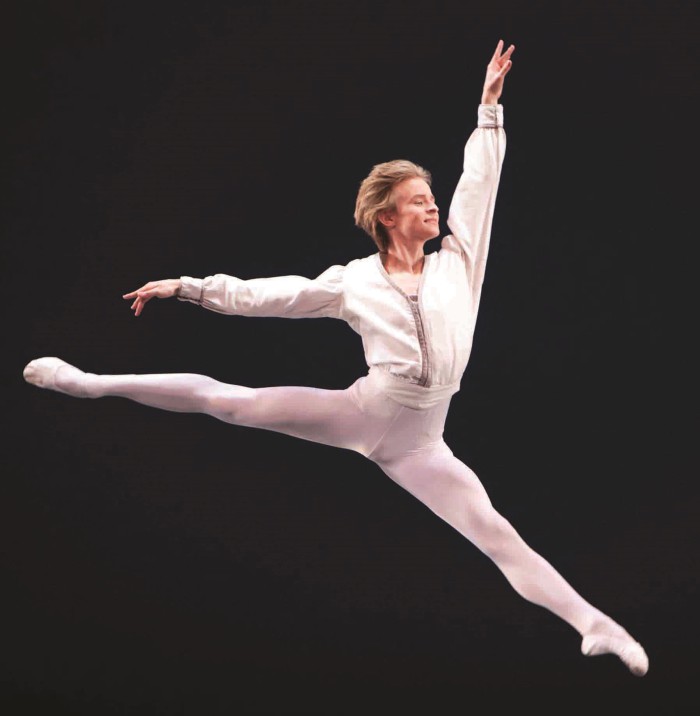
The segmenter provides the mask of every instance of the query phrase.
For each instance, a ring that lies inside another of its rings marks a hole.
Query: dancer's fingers
[[[512,61],[509,60],[499,71],[498,74],[500,77],[504,77],[512,67]]]
[[[146,302],[141,296],[138,296],[132,305],[131,308],[134,312],[136,316],[140,315],[142,312]]]
[[[135,290],[123,295],[123,298],[131,298],[144,291],[152,288],[160,282],[154,281],[150,281],[143,285],[139,288]]]
[[[126,299],[135,297],[138,293],[146,288],[147,284],[133,291],[127,293],[122,296]]]
[[[492,57],[492,61],[497,61],[500,57],[500,53],[503,46],[503,41],[504,40],[500,39],[497,45],[494,53]]]
[[[143,286],[140,288],[123,295],[123,299],[127,299],[135,297],[145,290],[147,286]]]

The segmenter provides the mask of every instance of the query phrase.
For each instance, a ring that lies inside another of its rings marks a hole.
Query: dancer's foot
[[[623,638],[606,634],[588,634],[583,637],[581,651],[584,655],[591,656],[606,654],[613,654],[619,657],[622,661],[635,676],[643,676],[648,672],[649,661],[646,653],[642,646],[631,637]]]
[[[31,361],[24,367],[23,376],[27,382],[42,388],[61,392],[76,397],[87,397],[85,384],[86,374],[74,366],[56,357],[43,357]]]

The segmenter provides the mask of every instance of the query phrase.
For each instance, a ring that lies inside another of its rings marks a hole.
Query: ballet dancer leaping
[[[505,77],[512,67],[513,44],[505,50],[501,39],[488,64],[476,124],[465,146],[463,171],[453,197],[447,222],[449,230],[437,252],[424,255],[424,243],[439,236],[439,212],[431,188],[431,173],[410,161],[398,160],[375,165],[360,186],[355,205],[355,222],[376,242],[378,253],[329,268],[314,279],[286,276],[246,280],[221,274],[199,279],[186,276],[151,282],[123,296],[138,317],[150,299],[174,297],[223,314],[296,318],[329,317],[345,320],[362,338],[369,371],[345,390],[327,390],[301,386],[252,388],[223,383],[199,374],[105,375],[86,373],[54,356],[28,362],[23,375],[30,384],[82,398],[118,396],[164,410],[203,413],[232,424],[264,429],[360,452],[486,554],[521,596],[560,617],[582,636],[581,650],[584,655],[614,654],[638,677],[648,672],[648,658],[642,646],[618,623],[584,599],[544,558],[531,549],[507,520],[496,511],[475,472],[454,456],[442,437],[451,396],[457,392],[470,354],[490,239],[492,220],[506,143],[501,98]]]

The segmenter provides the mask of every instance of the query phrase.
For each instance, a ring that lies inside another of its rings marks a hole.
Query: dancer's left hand
[[[506,74],[509,72],[512,66],[512,62],[510,58],[516,46],[511,44],[505,52],[502,52],[504,44],[503,40],[499,40],[495,51],[487,66],[486,75],[483,88],[481,102],[483,104],[497,104],[503,90],[504,79]]]

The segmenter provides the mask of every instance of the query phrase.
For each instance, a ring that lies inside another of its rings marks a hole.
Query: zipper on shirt
[[[428,385],[430,376],[430,368],[428,356],[427,343],[422,317],[418,306],[417,301],[413,301],[407,296],[413,315],[422,356],[422,366],[421,375],[418,384],[424,387]]]
[[[431,369],[423,320],[418,303],[422,292],[422,287],[427,265],[428,258],[427,254],[417,292],[417,300],[413,301],[391,278],[389,274],[384,267],[379,253],[375,254],[380,269],[387,280],[405,299],[408,303],[413,315],[416,331],[421,353],[421,374],[418,383],[421,387],[426,387],[430,385]]]

